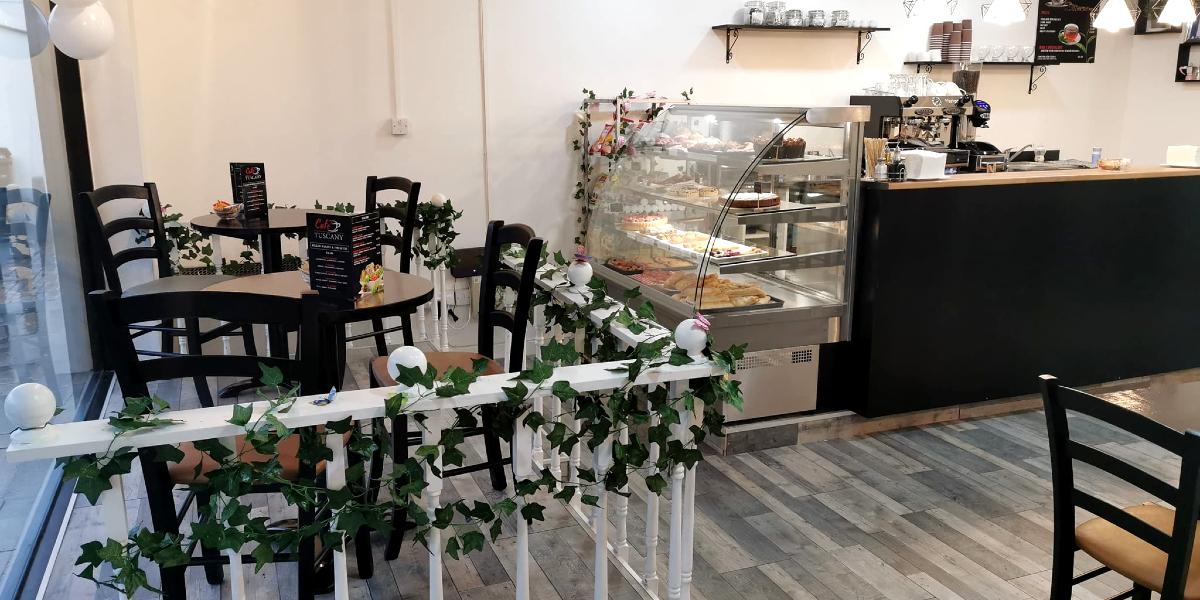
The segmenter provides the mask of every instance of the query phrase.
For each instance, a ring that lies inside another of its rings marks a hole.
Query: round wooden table
[[[409,313],[434,298],[432,281],[410,274],[384,270],[384,291],[378,294],[364,295],[352,304],[332,301],[319,301],[322,325],[330,327],[335,334],[324,339],[337,340],[337,344],[344,346],[344,324]],[[215,283],[204,290],[289,297],[299,301],[304,293],[312,290],[297,270],[240,277]],[[343,372],[344,348],[339,347],[322,350],[323,363],[336,367],[328,377],[336,382],[339,375]],[[272,356],[285,356],[287,352],[287,340],[284,332],[271,332],[270,340]],[[239,382],[228,389],[235,394],[246,388]]]
[[[259,239],[263,262],[263,273],[273,273],[281,271],[282,267],[281,237],[288,234],[304,235],[307,230],[307,215],[311,213],[320,214],[338,214],[331,211],[305,209],[271,208],[266,219],[222,219],[212,213],[191,219],[190,226],[202,233],[246,240]]]

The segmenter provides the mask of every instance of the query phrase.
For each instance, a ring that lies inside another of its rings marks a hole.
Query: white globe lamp
[[[51,13],[49,21],[50,36],[56,47],[68,56],[80,60],[94,59],[102,55],[111,48],[114,37],[114,26],[110,15],[98,1],[84,6],[70,6],[63,4],[57,5]]]
[[[675,346],[686,351],[693,360],[703,360],[703,351],[707,346],[709,323],[703,316],[698,314],[695,318],[685,320],[679,323],[674,331]]]
[[[10,391],[4,401],[4,413],[7,419],[18,428],[11,436],[12,444],[25,444],[46,441],[55,437],[53,428],[48,426],[57,409],[57,403],[53,392],[45,385],[38,383],[25,383],[17,386]]]
[[[1094,27],[1110,32],[1114,33],[1124,29],[1132,28],[1135,24],[1132,14],[1129,9],[1124,0],[1107,0],[1102,8],[1101,7],[1093,23]]]
[[[398,348],[388,355],[387,366],[388,372],[392,379],[398,381],[400,374],[400,367],[409,368],[415,368],[424,373],[428,367],[428,362],[423,352],[418,348],[411,346],[404,346]],[[402,391],[406,391],[412,387],[397,383],[398,388]]]

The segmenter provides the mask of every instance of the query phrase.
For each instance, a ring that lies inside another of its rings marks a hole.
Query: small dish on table
[[[240,213],[242,208],[242,204],[232,204],[221,199],[212,205],[212,212],[218,216],[222,220],[234,220]]]

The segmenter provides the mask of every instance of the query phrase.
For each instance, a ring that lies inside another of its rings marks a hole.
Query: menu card
[[[230,163],[230,171],[232,190],[233,203],[243,205],[241,214],[244,218],[259,219],[267,217],[267,193],[265,179],[265,167],[263,163]]]
[[[1097,40],[1096,30],[1092,24],[1092,14],[1100,0],[1039,0],[1038,13],[1035,64],[1094,63]]]
[[[307,218],[307,229],[310,287],[324,297],[339,301],[353,303],[361,294],[383,292],[383,274],[380,244],[380,226],[378,213],[345,214],[325,213],[308,213]]]

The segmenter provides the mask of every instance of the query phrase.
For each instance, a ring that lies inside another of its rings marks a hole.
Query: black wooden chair
[[[385,177],[368,176],[366,186],[366,212],[378,211],[383,232],[380,239],[382,250],[389,248],[400,258],[400,272],[410,273],[413,254],[413,242],[421,184],[402,177]],[[338,330],[339,337],[337,361],[338,385],[344,379],[346,348],[350,342],[374,337],[377,356],[386,356],[388,352],[386,341],[386,334],[402,330],[404,345],[413,345],[411,318],[414,311],[409,310],[395,315],[402,322],[398,327],[384,328],[383,316],[370,319],[371,330],[366,333],[345,336],[344,327]],[[405,202],[397,206],[380,206],[377,197],[378,193],[383,191],[398,191],[405,194]],[[400,227],[397,231],[393,226]]]
[[[77,217],[84,225],[84,230],[104,273],[108,289],[126,297],[167,292],[181,292],[201,290],[232,277],[223,275],[174,276],[170,258],[170,246],[165,233],[159,196],[154,182],[140,186],[126,185],[105,186],[79,195],[76,206]],[[186,338],[189,354],[200,354],[203,343],[223,336],[240,334],[248,354],[256,354],[253,328],[237,323],[226,323],[207,331],[201,331],[198,318],[184,319],[184,328],[176,327],[174,322],[164,321],[156,325],[141,323],[131,325],[135,338],[155,331],[161,334],[160,351],[140,349],[137,354],[145,356],[173,355],[175,338]],[[123,265],[140,260],[152,260],[157,270],[157,278],[149,282],[128,288],[123,286],[119,270]],[[124,199],[145,201],[139,216],[125,216],[106,221],[101,213],[101,206]],[[197,376],[194,382],[203,406],[213,406],[213,401],[205,378]],[[112,239],[117,236],[124,236],[138,245],[113,252]]]
[[[1112,570],[1133,581],[1133,589],[1113,597],[1149,600],[1152,592],[1159,592],[1164,600],[1197,599],[1200,595],[1200,554],[1194,553],[1196,522],[1200,512],[1200,433],[1180,433],[1150,419],[1082,391],[1060,386],[1054,376],[1042,375],[1041,383],[1049,436],[1053,486],[1054,536],[1051,600],[1069,600],[1073,586]],[[1180,481],[1177,487],[1116,456],[1072,439],[1067,412],[1086,415],[1141,438],[1181,457]],[[1072,461],[1088,464],[1140,489],[1173,506],[1175,510],[1156,504],[1146,504],[1122,509],[1077,487]],[[1074,552],[1081,549],[1103,565],[1079,576],[1073,576]],[[1075,527],[1075,507],[1097,516]]]
[[[112,357],[118,382],[125,398],[150,396],[149,384],[157,381],[211,376],[260,377],[260,363],[281,369],[287,381],[300,384],[302,393],[312,393],[327,382],[316,381],[318,369],[312,368],[321,344],[320,328],[317,323],[316,292],[307,294],[299,301],[288,297],[219,292],[173,291],[124,296],[114,291],[93,291],[89,296],[101,323],[106,352]],[[140,360],[129,328],[132,324],[178,318],[193,319],[208,318],[285,327],[299,331],[298,358],[261,357],[249,355],[165,355]],[[215,462],[191,443],[179,444],[186,458],[179,463],[158,462],[156,448],[143,449],[139,455],[154,530],[177,533],[193,499],[201,507],[209,501],[204,491],[205,471],[217,467]],[[299,458],[299,434],[293,434],[278,445],[278,456],[263,455],[247,447],[240,459],[247,462],[265,462],[277,457],[285,478],[315,477],[325,466],[304,464]],[[307,538],[296,553],[276,553],[275,562],[296,561],[310,568],[299,567],[298,597],[311,600],[315,591],[326,589],[332,584],[331,573],[319,581],[315,567],[315,541]],[[186,550],[192,559],[188,566],[203,566],[210,584],[220,584],[227,558],[205,547],[197,558],[194,545]],[[169,599],[185,599],[184,567],[161,569],[162,588]],[[178,485],[194,489],[177,508],[173,493]],[[302,510],[299,515],[299,528],[314,522],[314,514]],[[278,491],[270,486],[255,487],[255,494]],[[239,436],[237,446],[240,453],[245,442]],[[196,473],[196,465],[202,465],[199,477]]]
[[[521,371],[524,362],[526,333],[538,266],[544,242],[526,225],[492,221],[488,226],[484,253],[478,319],[478,352],[432,352],[425,355],[440,376],[455,366],[471,372],[474,360],[485,359],[489,362],[484,375]],[[446,477],[488,469],[493,489],[504,490],[507,482],[504,465],[511,464],[511,458],[503,458],[499,437],[492,428],[496,412],[486,407],[482,411],[482,427],[463,430],[466,436],[483,435],[486,455],[484,463],[443,470]],[[407,460],[407,447],[421,444],[420,432],[408,432],[407,416],[399,416],[392,421],[393,448],[396,462]],[[405,527],[405,514],[398,510],[393,513],[393,529],[384,557],[392,561],[398,554]],[[389,373],[386,356],[372,360],[369,371],[372,387],[396,385]],[[502,365],[494,359],[495,347],[494,331],[496,327],[509,330],[512,342],[506,364]],[[509,268],[501,261],[502,250],[509,244],[517,244],[525,248],[525,259],[519,272]],[[517,293],[512,311],[500,307],[498,300],[500,288],[509,288]],[[372,474],[376,479],[382,470],[382,460],[377,456],[372,465]]]

